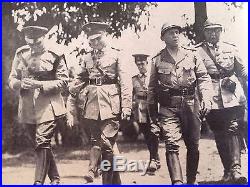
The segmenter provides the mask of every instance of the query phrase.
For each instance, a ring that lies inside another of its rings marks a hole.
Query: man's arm
[[[238,51],[236,49],[235,53],[234,62],[234,71],[236,75],[239,79],[241,83],[246,97],[248,96],[248,74],[246,68],[244,67],[242,58],[240,56]]]
[[[121,58],[118,60],[118,66],[117,64],[119,78],[120,78],[121,96],[121,103],[122,113],[127,113],[125,114],[129,116],[131,115],[132,105],[132,92],[133,88],[132,83],[132,77],[129,72],[131,72],[126,68],[129,67],[125,65],[125,62],[119,61]]]
[[[18,66],[20,62],[20,54],[17,53],[19,52],[16,52],[12,65],[11,71],[9,77],[9,85],[11,89],[16,90],[20,90],[21,86],[21,74],[20,70],[17,69]]]
[[[200,97],[204,103],[206,108],[207,108],[211,109],[212,101],[213,87],[211,78],[207,72],[206,68],[204,64],[198,56],[195,56],[194,61],[195,59],[195,65],[196,67],[195,72],[197,80],[197,85],[200,96]]]
[[[68,69],[66,65],[66,62],[63,54],[62,56],[58,57],[59,59],[58,65],[56,71],[56,80],[44,81],[40,81],[42,90],[45,92],[54,91],[58,91],[62,90],[66,88],[69,80],[69,74]]]
[[[158,89],[157,91],[158,85],[158,80],[156,66],[156,61],[153,59],[152,61],[150,74],[148,88],[147,100],[148,106],[148,110],[151,122],[155,123],[158,115],[158,106],[157,108],[158,100],[158,93],[157,95]]]

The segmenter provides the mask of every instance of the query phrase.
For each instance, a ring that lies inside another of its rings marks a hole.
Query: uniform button
[[[179,69],[179,66],[176,66],[176,69]]]

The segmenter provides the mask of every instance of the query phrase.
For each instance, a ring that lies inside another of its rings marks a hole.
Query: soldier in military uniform
[[[141,54],[134,54],[135,62],[138,68],[139,72],[140,73],[132,77],[133,89],[133,107],[132,111],[133,115],[133,120],[139,124],[140,131],[142,132],[150,154],[150,163],[148,169],[147,168],[148,173],[153,174],[156,170],[160,168],[160,162],[158,152],[158,146],[159,142],[158,138],[158,134],[155,134],[154,127],[151,127],[149,121],[149,117],[147,107],[147,84],[148,80],[147,75],[147,69],[148,63],[147,59],[149,55]],[[157,127],[157,132],[159,131]]]
[[[198,59],[192,50],[189,50],[180,46],[179,42],[179,38],[181,27],[177,25],[165,23],[162,27],[161,32],[161,40],[165,42],[166,47],[157,54],[152,60],[152,64],[148,89],[148,98],[147,98],[151,123],[158,125],[161,129],[162,135],[164,139],[166,148],[166,160],[172,184],[183,184],[183,176],[178,154],[179,154],[179,146],[178,142],[183,134],[184,141],[187,149],[186,176],[188,184],[195,184],[199,160],[199,154],[200,122],[198,117],[199,107],[197,100],[195,96],[196,89],[198,89],[203,105],[203,111],[211,109],[211,104],[209,94],[209,88],[212,87],[210,78],[203,63]]]
[[[51,181],[51,184],[59,184],[60,179],[55,160],[51,147],[51,139],[54,133],[56,126],[56,121],[60,119],[65,115],[66,111],[61,93],[61,90],[67,87],[68,76],[68,72],[65,60],[64,55],[47,49],[44,45],[43,40],[48,30],[48,28],[41,26],[42,24],[38,19],[35,23],[32,19],[26,23],[26,24],[22,30],[23,35],[24,34],[27,45],[17,49],[12,66],[11,72],[9,78],[9,86],[11,88],[19,93],[19,105],[18,112],[19,122],[25,124],[27,130],[31,138],[35,139],[35,151],[37,156],[36,160],[35,179],[34,185],[44,184],[47,173]]]
[[[246,183],[246,178],[241,175],[241,162],[240,147],[238,138],[239,130],[239,122],[243,119],[246,102],[246,98],[240,82],[239,81],[239,77],[247,86],[247,73],[243,65],[240,57],[235,46],[221,41],[220,37],[222,30],[222,25],[217,23],[213,23],[208,20],[204,23],[204,33],[205,41],[199,46],[198,51],[203,61],[212,80],[213,86],[213,100],[211,113],[207,115],[206,119],[214,133],[217,147],[224,169],[224,175],[222,179],[225,182],[242,183]]]
[[[83,29],[87,35],[89,42],[89,44],[92,49],[89,53],[81,57],[82,71],[76,78],[76,86],[82,84],[83,86],[80,92],[80,100],[83,118],[86,119],[84,123],[88,125],[92,139],[92,148],[90,152],[90,159],[95,163],[91,164],[96,166],[99,156],[97,155],[101,154],[103,160],[109,161],[112,165],[110,170],[106,171],[102,171],[102,180],[103,184],[120,184],[121,182],[119,174],[117,171],[113,171],[113,158],[114,154],[113,147],[115,143],[119,128],[119,122],[120,118],[126,120],[130,119],[132,104],[132,81],[131,77],[125,70],[125,64],[122,63],[119,51],[108,45],[105,41],[105,31],[108,27],[108,24],[96,22],[91,22],[83,26]],[[91,169],[89,175],[93,176]]]

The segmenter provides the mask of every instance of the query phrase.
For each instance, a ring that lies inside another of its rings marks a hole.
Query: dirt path
[[[83,180],[82,176],[87,172],[88,164],[88,150],[74,149],[57,148],[55,151],[58,162],[58,166],[61,176],[61,180],[62,184],[82,184]],[[27,151],[15,155],[3,154],[2,183],[5,184],[32,184],[34,173],[34,159],[32,151]],[[221,179],[223,172],[222,166],[213,140],[205,139],[200,140],[200,162],[199,167],[198,182],[205,184],[214,184]],[[164,144],[161,142],[159,152],[162,166],[160,170],[156,172],[156,176],[142,176],[137,172],[125,172],[121,173],[121,176],[123,184],[171,184],[165,160],[165,155]],[[122,155],[131,160],[147,160],[148,158],[146,147],[142,142],[130,144],[132,143],[119,142],[118,146]],[[243,154],[242,157],[242,172],[246,177],[248,172],[247,154]],[[183,142],[181,142],[180,160],[181,160],[183,172],[185,177],[185,152]],[[101,184],[101,179],[100,177],[95,180],[93,184]],[[49,183],[48,178],[45,183]]]

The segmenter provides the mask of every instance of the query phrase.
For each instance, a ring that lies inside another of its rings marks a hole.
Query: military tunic
[[[126,71],[125,64],[121,63],[121,60],[119,56],[119,51],[110,47],[106,47],[101,51],[96,52],[92,51],[86,55],[79,58],[81,62],[82,71],[76,79],[75,84],[80,81],[80,82],[84,82],[84,80],[81,81],[82,77],[85,73],[87,76],[87,80],[86,85],[79,93],[81,109],[85,112],[82,114],[84,118],[96,120],[100,118],[102,120],[118,117],[116,116],[121,113],[121,108],[132,108],[132,82],[130,76]],[[104,78],[114,81],[112,84],[105,84],[99,83],[97,82]],[[96,81],[96,84],[88,84],[89,79]]]
[[[122,108],[132,109],[132,81],[130,76],[126,70],[125,64],[121,62],[119,51],[108,46],[101,51],[95,51],[93,50],[87,54],[79,58],[82,70],[72,83],[72,87],[77,84],[85,82],[86,84],[80,89],[76,90],[70,89],[72,95],[69,99],[68,106],[69,111],[72,113],[76,112],[74,101],[76,95],[78,103],[75,103],[80,107],[81,113],[81,117],[85,119],[84,123],[88,125],[94,140],[93,144],[99,146],[100,142],[96,141],[102,133],[108,138],[112,138],[117,135],[119,128],[119,122],[118,124],[119,117]],[[104,141],[110,151],[111,149],[112,151],[113,143],[106,139]]]
[[[147,89],[146,80],[147,76],[145,75],[138,74],[132,78],[133,86],[133,107],[132,111],[133,111],[134,120],[138,122],[139,123],[147,123],[148,121],[147,101]]]
[[[36,136],[36,149],[38,146],[50,148],[50,142],[54,132],[56,125],[55,121],[66,113],[66,111],[61,91],[67,87],[68,76],[68,72],[65,60],[63,55],[58,54],[46,49],[42,49],[35,54],[28,45],[18,49],[15,55],[9,79],[9,84],[12,89],[19,91],[20,95],[19,99],[18,118],[20,123],[27,124],[34,124],[27,129],[32,137]],[[34,89],[21,89],[21,81],[25,78],[29,78],[37,80],[42,83],[42,87]]]
[[[208,72],[212,77],[213,87],[214,92],[213,97],[213,109],[218,109],[231,107],[241,105],[246,103],[246,98],[241,84],[239,81],[238,77],[242,78],[245,81],[247,81],[247,74],[246,70],[242,64],[242,61],[237,50],[235,46],[229,44],[224,42],[219,42],[216,47],[208,43],[204,43],[199,47],[198,52],[201,57],[203,62],[206,67]],[[223,78],[213,78],[216,75],[220,75],[221,73],[207,52],[208,50],[211,52],[215,59],[213,59],[229,73],[233,72],[230,77],[236,84],[236,89],[234,94],[221,87],[221,85]]]
[[[203,63],[198,59],[193,51],[180,47],[176,59],[172,57],[166,47],[157,55],[152,60],[152,64],[149,82],[148,93],[148,104],[153,105],[160,104],[159,113],[159,123],[161,128],[163,128],[163,134],[166,144],[167,151],[178,152],[179,148],[178,141],[182,136],[181,129],[184,136],[184,140],[188,149],[198,149],[198,143],[200,136],[200,125],[197,113],[199,109],[197,99],[195,96],[195,88],[198,88],[201,99],[205,102],[208,107],[210,104],[210,88],[212,87],[210,78]],[[176,92],[180,92],[180,90],[183,91],[183,95]],[[170,92],[174,91],[174,93]]]
[[[243,118],[244,114],[244,110],[247,106],[247,102],[242,85],[240,81],[247,83],[247,72],[243,65],[242,66],[242,61],[236,48],[236,47],[231,44],[224,42],[218,42],[216,46],[211,45],[213,44],[203,42],[198,49],[198,52],[203,62],[206,67],[208,72],[212,79],[213,87],[213,95],[212,100],[213,104],[212,107],[213,109],[207,118],[209,122],[212,129],[217,128],[221,129],[227,128],[231,129],[230,126],[225,127],[223,124],[225,124],[229,121],[238,119],[239,120]],[[233,81],[236,85],[235,91],[231,92],[223,87],[223,80],[228,78]]]
[[[29,46],[23,46],[17,50],[14,59],[11,72],[9,78],[9,84],[11,88],[20,91],[19,107],[18,112],[19,121],[22,123],[26,123],[37,124],[53,120],[58,116],[62,115],[66,113],[66,111],[61,93],[61,90],[67,87],[68,76],[68,72],[65,61],[63,56],[57,54],[51,51],[45,50],[38,53],[33,54]],[[32,78],[41,81],[43,85],[41,89],[28,90],[20,89],[20,83],[23,78]]]

